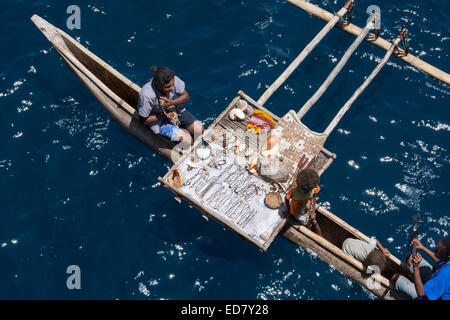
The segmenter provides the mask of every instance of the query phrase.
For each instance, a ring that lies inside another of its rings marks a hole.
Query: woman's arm
[[[310,217],[313,230],[316,233],[320,236],[322,236],[322,232],[320,227],[316,220],[316,195],[314,195],[312,202],[312,207],[313,205],[312,211]]]
[[[292,188],[289,188],[286,193],[285,198],[285,204],[288,214],[290,211],[290,202],[288,198],[288,195]]]
[[[378,239],[376,244],[377,248],[387,256],[391,255],[390,254],[390,251],[382,246],[380,242],[379,243]]]

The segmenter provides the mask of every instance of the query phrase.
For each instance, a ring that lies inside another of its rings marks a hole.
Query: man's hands
[[[168,114],[167,112],[167,116],[169,119],[173,119],[175,117],[175,113],[173,112],[169,112]]]
[[[386,257],[389,257],[391,253],[390,252],[387,248],[384,248],[381,250]]]
[[[174,104],[166,97],[162,96],[159,99],[159,104],[163,107],[168,107]]]
[[[422,260],[422,255],[421,257],[420,253],[416,253],[416,254],[412,259],[412,261],[414,268],[418,268],[419,265]]]

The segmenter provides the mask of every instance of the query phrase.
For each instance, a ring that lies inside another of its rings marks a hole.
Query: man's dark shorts
[[[178,116],[180,121],[180,127],[184,129],[186,129],[190,126],[196,121],[198,120],[196,117],[184,108],[179,112]]]

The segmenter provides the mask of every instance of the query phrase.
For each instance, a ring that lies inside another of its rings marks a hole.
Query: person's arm
[[[145,118],[141,116],[140,118],[141,120],[144,125],[148,125],[164,118],[165,118],[165,115],[161,113],[162,114],[155,115],[151,115],[146,118]]]
[[[316,195],[314,195],[312,202],[313,208],[310,217],[313,230],[316,233],[320,236],[322,236],[321,228],[317,222],[316,217]]]
[[[424,285],[420,276],[419,267],[420,262],[422,261],[422,257],[418,252],[415,257],[413,259],[413,275],[416,292],[419,297],[424,297],[425,295]]]
[[[423,245],[420,240],[416,239],[413,239],[411,243],[411,245],[416,245],[416,249],[424,251],[435,263],[438,262],[439,259],[437,258],[433,252],[424,246]]]
[[[148,125],[164,118],[166,117],[163,113],[159,114],[151,114],[153,109],[153,106],[150,99],[141,92],[139,95],[138,106],[138,110],[139,118],[142,124],[147,125]]]
[[[190,97],[187,91],[185,89],[182,94],[181,94],[176,98],[172,100],[170,100],[166,97],[162,96],[159,98],[164,101],[164,105],[162,106],[167,107],[173,105],[173,106],[177,106],[182,104],[186,102],[190,99]]]
[[[388,257],[389,255],[390,257],[390,251],[382,246],[381,244],[377,239],[377,241],[376,245],[378,249],[382,252],[383,252],[384,255]]]
[[[290,201],[289,203],[290,195],[291,191],[292,193],[292,188],[290,188],[286,193],[285,200],[285,204],[288,214],[290,210]]]

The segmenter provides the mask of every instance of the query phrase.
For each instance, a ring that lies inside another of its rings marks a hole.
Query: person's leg
[[[406,293],[413,300],[417,298],[417,294],[414,282],[402,275],[396,274],[391,279],[394,284],[396,290]],[[419,271],[422,282],[425,283],[431,278],[432,272],[432,267],[426,260],[422,259],[421,263],[419,265]],[[405,256],[405,261],[408,268],[411,273],[413,272],[412,267],[412,258],[410,254]]]
[[[196,120],[195,122],[190,125],[187,129],[189,132],[194,138],[195,139],[199,136],[204,132],[204,128],[202,123],[200,121]]]
[[[317,234],[322,237],[322,232],[320,227],[318,223],[316,221],[315,224],[312,224],[312,231],[316,233]]]
[[[204,129],[202,123],[193,115],[185,109],[183,111],[179,113],[180,127],[188,130],[188,131],[193,138],[194,138],[193,141],[199,136],[203,133]]]
[[[430,280],[432,276],[433,272],[433,268],[431,264],[427,261],[424,259],[423,258],[421,262],[419,265],[419,272],[421,279],[423,283],[424,284]]]
[[[178,142],[185,141],[186,139],[186,133],[178,127],[172,124],[168,123],[160,126],[159,131],[159,135],[160,135],[174,142]]]
[[[395,280],[394,288],[399,291],[404,293],[409,296],[412,300],[416,299],[418,296],[416,291],[415,284],[405,277],[401,275],[399,275],[396,281]]]

